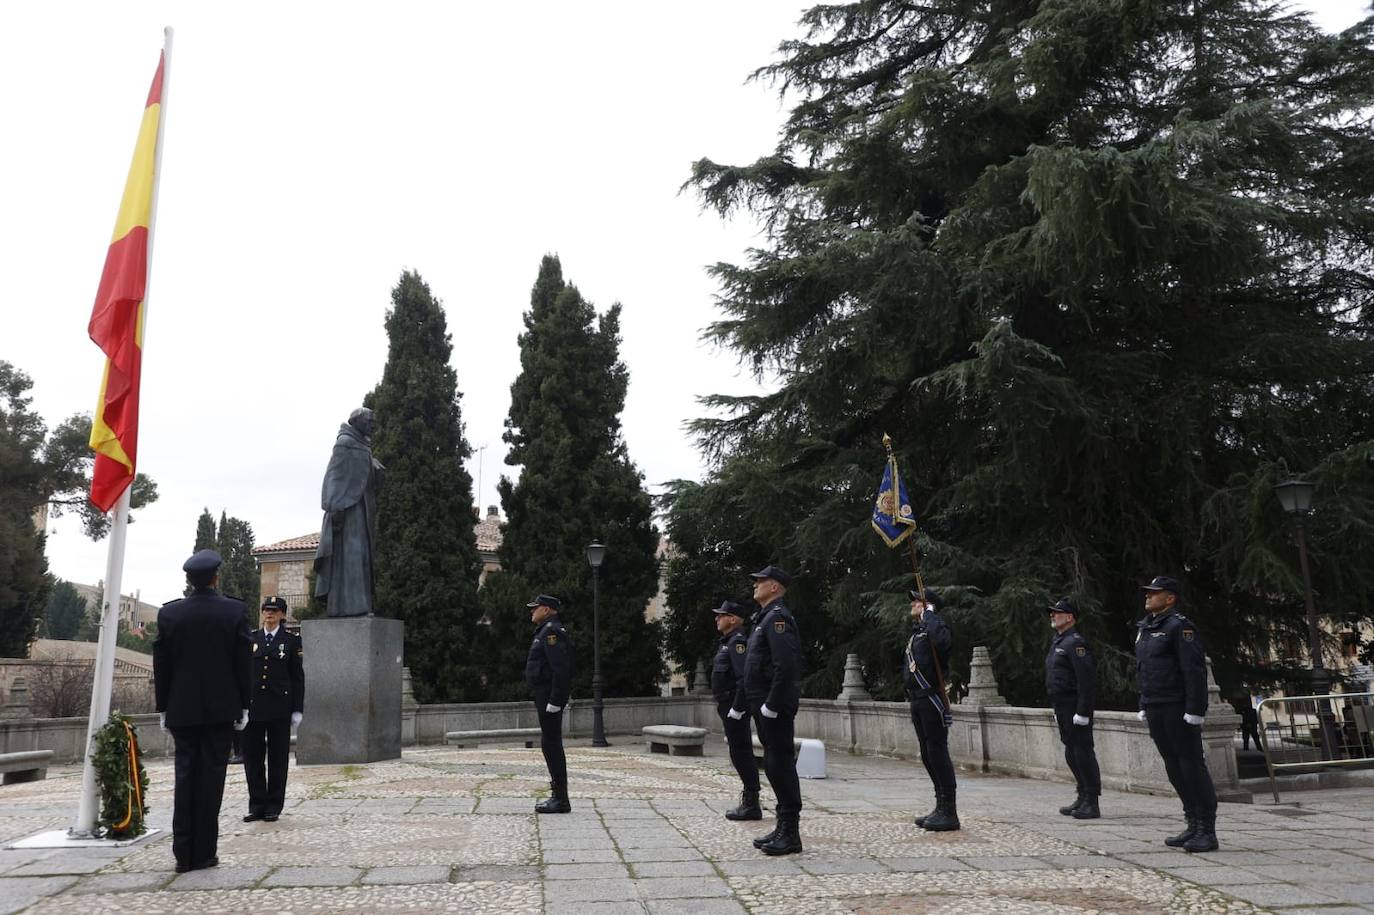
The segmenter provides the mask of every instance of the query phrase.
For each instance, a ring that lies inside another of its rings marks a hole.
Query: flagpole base
[[[84,848],[105,848],[133,846],[147,841],[163,831],[158,828],[150,828],[140,836],[124,839],[106,839],[88,835],[77,835],[74,830],[50,830],[20,839],[3,847],[7,849]]]

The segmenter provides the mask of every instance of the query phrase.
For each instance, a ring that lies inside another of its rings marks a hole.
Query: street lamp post
[[[1314,483],[1293,479],[1276,485],[1275,490],[1282,507],[1294,520],[1299,551],[1300,568],[1304,584],[1306,617],[1311,669],[1311,690],[1313,695],[1322,696],[1329,694],[1330,683],[1321,654],[1320,632],[1311,579],[1305,529],[1312,510]],[[1337,744],[1333,739],[1333,725],[1330,709],[1324,700],[1317,699],[1317,708],[1320,732],[1324,754],[1329,759],[1334,758],[1333,752]]]
[[[593,689],[593,727],[592,746],[597,747],[606,747],[610,745],[605,738],[603,714],[603,686],[600,663],[599,638],[599,570],[606,555],[606,547],[599,542],[594,541],[586,547],[586,556],[593,572],[593,621],[594,659],[592,683]]]

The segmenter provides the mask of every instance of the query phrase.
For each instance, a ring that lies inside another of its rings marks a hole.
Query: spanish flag
[[[135,150],[87,332],[107,358],[89,444],[96,453],[90,499],[99,508],[108,513],[134,479],[136,463],[144,305],[148,273],[151,216],[156,178],[156,152],[160,134],[165,56],[163,52],[149,92]]]

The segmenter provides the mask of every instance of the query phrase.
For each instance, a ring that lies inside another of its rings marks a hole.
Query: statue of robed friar
[[[370,409],[360,408],[352,412],[347,423],[341,425],[323,481],[321,506],[324,512],[320,540],[314,562],[316,580],[315,595],[326,598],[328,617],[370,616],[375,608],[376,496],[383,482],[385,467],[373,458],[370,443],[376,419]]]

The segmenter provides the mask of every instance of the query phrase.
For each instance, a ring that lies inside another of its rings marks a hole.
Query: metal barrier
[[[1310,770],[1331,767],[1374,767],[1374,692],[1362,692],[1266,698],[1257,706],[1260,740],[1275,802],[1280,802],[1274,773],[1303,769]],[[1272,713],[1271,720],[1266,720],[1266,710]]]

